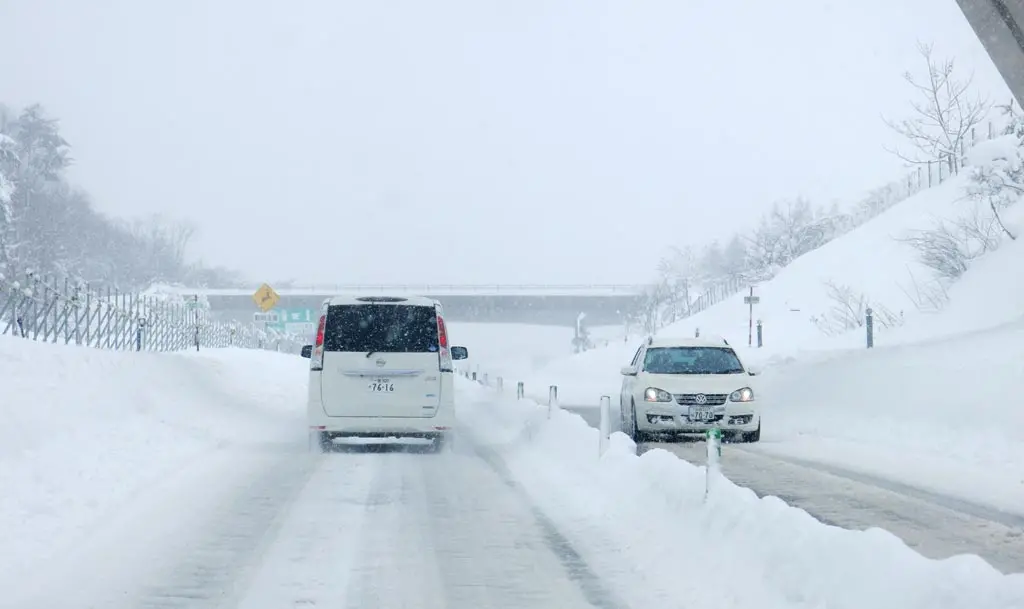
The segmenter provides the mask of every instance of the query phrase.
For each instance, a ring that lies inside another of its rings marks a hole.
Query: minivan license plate
[[[370,392],[377,393],[389,393],[394,392],[394,384],[389,378],[377,378],[369,383],[368,388]]]
[[[712,421],[715,417],[714,410],[712,407],[702,406],[690,406],[688,417],[691,421]]]

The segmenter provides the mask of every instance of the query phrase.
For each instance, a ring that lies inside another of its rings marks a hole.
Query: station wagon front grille
[[[729,394],[676,394],[674,396],[678,404],[688,406],[692,405],[711,406],[716,406],[725,404]],[[703,395],[707,401],[698,401],[697,395]]]

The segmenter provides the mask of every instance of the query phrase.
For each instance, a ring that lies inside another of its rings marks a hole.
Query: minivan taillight
[[[441,372],[453,372],[453,363],[450,352],[445,322],[440,314],[437,317],[437,324],[439,344],[439,368]]]
[[[313,371],[319,371],[323,369],[324,343],[325,337],[326,313],[320,316],[314,345],[312,351],[310,369]]]

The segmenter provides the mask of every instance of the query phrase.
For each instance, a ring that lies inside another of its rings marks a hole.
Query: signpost
[[[194,320],[194,343],[197,351],[200,350],[200,303],[198,294],[194,295],[192,300],[186,303],[187,309],[192,312]]]
[[[760,300],[759,296],[754,296],[754,287],[750,285],[750,291],[749,295],[744,297],[744,304],[750,305],[749,306],[748,346],[753,346],[753,309],[754,305],[759,303]]]

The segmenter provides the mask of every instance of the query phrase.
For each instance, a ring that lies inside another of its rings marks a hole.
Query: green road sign
[[[268,322],[267,327],[283,333],[304,335],[315,333],[315,326],[317,318],[317,310],[305,308],[299,309],[285,309],[274,309],[268,312],[277,315],[277,320],[274,322]]]

